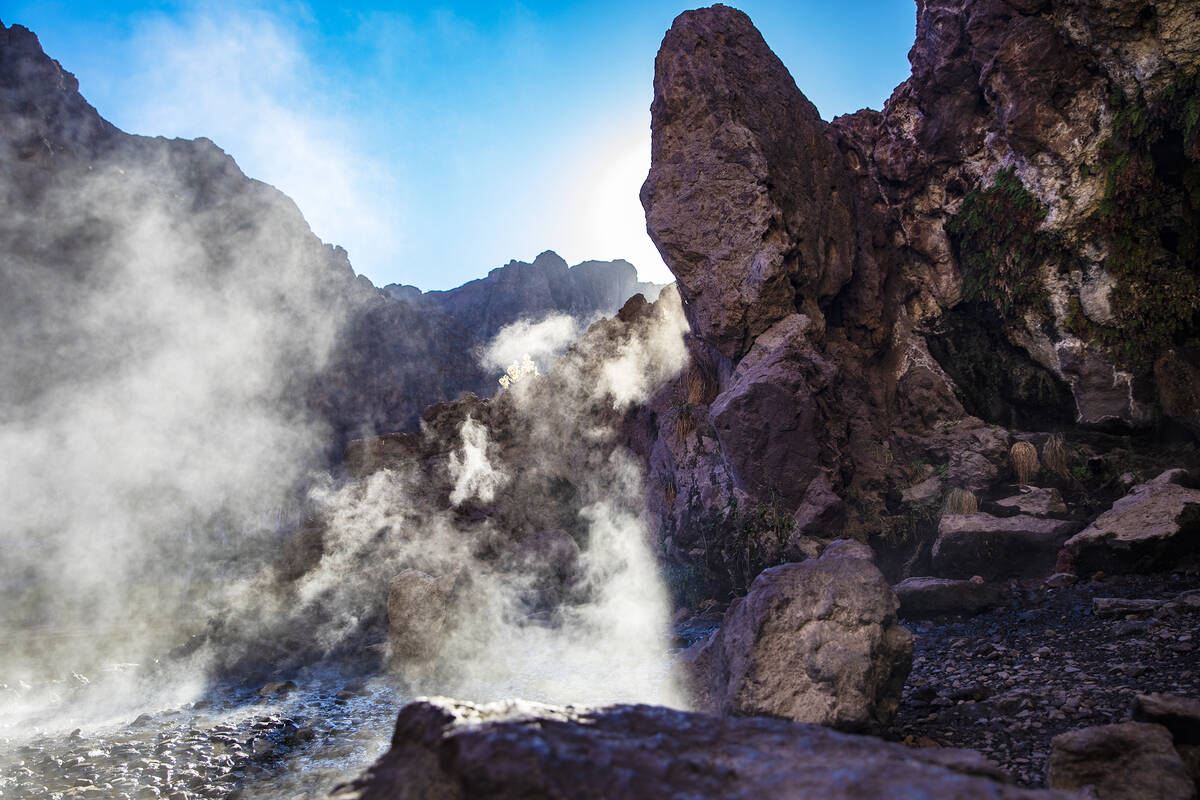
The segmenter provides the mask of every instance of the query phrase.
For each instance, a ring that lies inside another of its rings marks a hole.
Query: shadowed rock
[[[931,797],[964,800],[1066,800],[1071,794],[1014,787],[993,765],[974,752],[949,749],[914,749],[876,739],[839,733],[817,726],[766,718],[730,719],[643,705],[599,708],[549,706],[517,700],[480,706],[441,697],[412,702],[401,710],[390,750],[362,778],[334,792],[335,800],[456,800],[463,798],[532,798],[658,800],[665,798],[793,798],[797,800],[916,800]]]

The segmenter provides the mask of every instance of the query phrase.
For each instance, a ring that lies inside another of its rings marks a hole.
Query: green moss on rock
[[[975,189],[966,196],[957,214],[949,220],[946,227],[963,270],[963,299],[968,302],[982,300],[993,304],[1004,318],[1016,318],[1028,309],[1045,309],[1047,294],[1039,273],[1045,263],[1059,264],[1067,254],[1053,235],[1039,229],[1047,214],[1047,209],[1022,183],[1011,168],[999,170],[988,187]]]

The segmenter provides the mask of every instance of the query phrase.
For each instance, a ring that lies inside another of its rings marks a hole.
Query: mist
[[[520,696],[556,702],[640,701],[681,704],[670,670],[667,603],[650,549],[640,468],[619,443],[620,414],[685,365],[683,312],[674,293],[635,323],[601,322],[556,360],[580,332],[574,320],[561,315],[509,325],[478,355],[488,370],[531,354],[546,374],[524,374],[477,415],[456,416],[447,431],[420,434],[445,451],[431,459],[412,459],[355,482],[327,469],[328,426],[311,401],[311,388],[330,364],[360,291],[343,252],[319,243],[287,197],[245,177],[211,142],[133,138],[107,159],[75,163],[45,186],[16,171],[5,180],[3,236],[15,244],[3,262],[4,310],[0,396],[0,502],[4,502],[0,675],[0,725],[11,732],[97,723],[196,700],[222,679],[265,680],[310,663],[388,649],[386,608],[390,581],[408,568],[458,582],[434,664],[386,664],[405,691],[453,694],[474,699]],[[106,689],[84,695],[77,690],[98,680]],[[546,564],[567,548],[570,564]]]

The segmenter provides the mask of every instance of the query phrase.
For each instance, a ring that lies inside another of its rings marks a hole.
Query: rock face
[[[1090,525],[1066,542],[1066,547],[1074,556],[1076,567],[1081,573],[1097,570],[1116,572],[1140,571],[1167,566],[1180,556],[1200,549],[1200,491],[1166,481],[1169,473],[1149,483],[1136,486]]]
[[[1184,3],[1059,4],[970,0],[918,3],[912,74],[879,112],[866,110],[824,123],[745,14],[722,5],[682,13],[665,37],[656,60],[651,170],[641,192],[650,234],[675,275],[692,330],[693,371],[655,397],[640,422],[652,479],[649,503],[662,519],[662,546],[672,560],[721,573],[711,534],[729,509],[768,508],[797,518],[797,535],[831,537],[846,532],[889,539],[913,525],[893,499],[912,486],[916,462],[947,467],[920,503],[937,504],[947,489],[986,490],[1006,473],[1007,431],[993,427],[1044,424],[1141,429],[1165,417],[1194,430],[1197,362],[1191,339],[1200,300],[1179,247],[1194,231],[1181,170],[1194,169],[1200,146],[1184,117],[1197,101],[1200,23]],[[1115,208],[1138,208],[1151,198],[1163,230],[1140,241]],[[1154,311],[1144,304],[1152,285],[1177,285],[1176,304]],[[1135,154],[1137,175],[1122,173],[1121,152]],[[1128,122],[1153,118],[1146,140]],[[1148,254],[1129,256],[1130,236],[1144,244]],[[1153,331],[1138,320],[1162,320]]]
[[[966,578],[977,575],[989,580],[1016,577],[1043,577],[1053,572],[1058,552],[1079,527],[1078,523],[1020,515],[1012,517],[996,517],[986,513],[979,512],[972,514],[950,514],[942,516],[938,528],[938,537],[933,550],[933,563],[939,575],[956,578]]]
[[[1136,800],[1140,798],[1160,798],[1164,800],[1186,800],[1193,797],[1195,788],[1182,760],[1173,747],[1170,733],[1161,725],[1137,722],[1131,722],[1080,729],[1054,737],[1048,766],[1048,782],[1051,788],[1073,790],[1093,786],[1100,800]]]
[[[615,706],[604,708],[557,707],[517,701],[480,706],[442,698],[414,702],[401,709],[390,750],[362,778],[335,791],[336,800],[402,800],[422,798],[602,798],[722,797],[729,798],[784,797],[800,800],[863,800],[882,797],[997,798],[1064,798],[1072,796],[1061,792],[1030,790],[1012,786],[985,760],[970,751],[909,748],[871,738],[841,734],[820,727],[764,718],[729,719],[648,706]]]
[[[748,595],[730,607],[719,630],[692,657],[700,708],[732,715],[767,715],[855,730],[886,724],[897,708],[901,688],[911,666],[912,636],[896,622],[897,598],[872,561],[870,550],[860,543],[845,540],[832,543],[819,559],[767,569],[755,579]]]

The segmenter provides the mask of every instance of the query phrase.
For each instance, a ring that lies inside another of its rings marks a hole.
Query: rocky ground
[[[1022,785],[1044,786],[1051,739],[1061,733],[1083,727],[1128,721],[1134,695],[1155,692],[1200,696],[1200,568],[1193,566],[1155,575],[1100,577],[1057,589],[1034,582],[1010,585],[1008,602],[995,610],[970,618],[905,622],[914,635],[914,664],[889,738],[929,747],[963,747],[977,750],[996,761]],[[1140,611],[1104,603],[1100,598],[1149,600]]]

